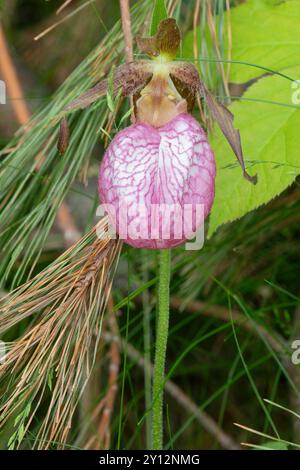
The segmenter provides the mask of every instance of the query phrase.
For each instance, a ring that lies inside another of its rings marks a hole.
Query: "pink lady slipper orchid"
[[[174,60],[180,44],[180,33],[175,20],[169,18],[160,23],[157,34],[150,38],[137,38],[139,48],[154,59],[138,61],[122,65],[116,71],[113,77],[113,86],[115,94],[122,90],[124,95],[133,95],[135,123],[117,134],[109,145],[101,164],[99,180],[99,191],[101,202],[105,207],[113,226],[121,238],[130,245],[141,248],[169,248],[180,244],[192,237],[209,213],[214,199],[215,183],[215,160],[205,132],[191,114],[197,93],[205,100],[240,162],[245,178],[255,183],[255,177],[250,177],[245,169],[239,133],[233,126],[233,116],[224,106],[216,101],[201,81],[196,68],[191,64]],[[79,107],[84,108],[106,93],[108,81],[103,81],[66,107],[66,111]],[[65,118],[61,125],[59,148],[61,152],[65,151],[68,143],[68,130]]]
[[[126,242],[135,247],[152,248],[169,248],[182,243],[194,233],[210,211],[214,197],[215,165],[214,157],[204,132],[195,119],[189,113],[180,113],[163,126],[157,128],[146,123],[138,122],[118,133],[107,149],[100,169],[99,186],[100,200],[105,204],[110,218],[120,235]]]

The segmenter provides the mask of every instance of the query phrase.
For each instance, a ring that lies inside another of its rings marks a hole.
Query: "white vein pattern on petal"
[[[214,157],[203,130],[194,118],[187,114],[182,114],[160,129],[154,129],[147,125],[139,123],[121,131],[113,140],[107,150],[102,163],[100,172],[99,185],[100,198],[103,203],[109,203],[116,206],[125,202],[128,208],[128,224],[139,224],[138,217],[142,224],[148,216],[140,213],[137,208],[140,203],[148,208],[152,204],[203,204],[205,217],[210,210],[214,196],[215,164]],[[148,217],[148,226],[151,221]]]

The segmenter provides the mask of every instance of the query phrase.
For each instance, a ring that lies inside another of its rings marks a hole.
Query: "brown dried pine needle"
[[[1,321],[0,332],[2,334],[26,318],[33,317],[29,327],[19,339],[9,344],[4,364],[0,368],[0,387],[2,397],[0,403],[1,427],[10,418],[15,420],[15,432],[9,445],[20,445],[29,428],[35,435],[34,447],[45,449],[51,447],[51,443],[64,447],[71,427],[71,423],[78,401],[91,372],[100,336],[103,315],[110,291],[113,271],[121,250],[121,242],[107,238],[97,239],[95,228],[35,278],[19,288],[2,300],[0,306]],[[34,418],[37,412],[41,413],[41,409],[46,410],[38,428],[35,428]],[[97,232],[104,233],[108,219],[104,219],[97,225]],[[51,392],[51,398],[47,392],[48,388]]]

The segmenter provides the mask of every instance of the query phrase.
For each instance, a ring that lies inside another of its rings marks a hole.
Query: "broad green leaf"
[[[164,0],[156,0],[155,3],[152,16],[151,28],[150,32],[150,36],[154,36],[156,33],[160,22],[168,17],[167,12],[167,11]]]
[[[251,0],[232,10],[231,15],[232,39],[232,60],[251,63],[276,70],[280,70],[300,64],[300,30],[299,26],[300,22],[300,1],[291,1],[273,5],[268,2],[263,1]],[[257,69],[249,66],[237,64],[231,64],[230,80],[233,82],[245,82],[263,73]]]
[[[300,106],[292,103],[292,95],[299,97],[299,93],[291,87],[291,83],[279,76],[269,76],[259,80],[243,95],[242,100],[234,102],[230,108],[235,117],[234,124],[240,130],[246,165],[250,174],[258,173],[258,184],[254,186],[243,179],[242,173],[228,144],[218,129],[214,130],[211,142],[214,149],[217,163],[216,194],[210,218],[209,236],[211,236],[220,225],[238,219],[248,212],[266,203],[279,194],[293,182],[300,169]],[[288,70],[289,74],[300,75],[300,66]],[[283,105],[273,104],[277,101]]]
[[[300,64],[300,4],[299,0],[292,0],[285,2],[280,2],[276,0],[250,0],[231,10],[231,23],[232,47],[230,57],[231,61],[245,62],[248,64],[235,63],[230,64],[230,81],[236,83],[242,83],[264,74],[266,70],[247,65],[251,64],[277,71],[285,72],[285,69]],[[183,57],[193,58],[193,32],[191,31],[185,37],[183,43]],[[227,37],[227,21],[224,20],[224,43],[225,49],[224,56],[227,61],[229,56],[227,49],[228,44]],[[200,59],[210,59],[214,57],[211,40],[207,40],[208,54]],[[198,44],[202,35],[197,30]],[[300,77],[291,77],[297,79]]]

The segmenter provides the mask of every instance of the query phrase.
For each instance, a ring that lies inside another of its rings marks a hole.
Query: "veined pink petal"
[[[214,198],[215,166],[214,156],[207,140],[206,134],[196,120],[190,114],[181,114],[158,130],[140,122],[119,132],[111,142],[105,154],[100,168],[99,189],[101,203],[105,205],[113,226],[124,241],[135,247],[144,248],[169,248],[179,245],[188,239],[204,221],[205,217],[209,214]]]

